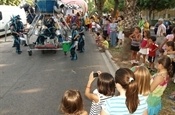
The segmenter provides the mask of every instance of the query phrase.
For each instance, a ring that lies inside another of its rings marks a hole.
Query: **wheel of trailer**
[[[32,51],[30,51],[32,50],[28,51],[28,55],[31,56],[32,56]]]
[[[54,55],[55,54],[57,53],[57,50],[54,50],[52,51]]]
[[[43,53],[41,54],[45,54],[45,50],[40,51]]]

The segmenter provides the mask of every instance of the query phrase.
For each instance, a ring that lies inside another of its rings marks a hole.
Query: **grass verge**
[[[163,96],[162,97],[162,109],[160,115],[175,115],[175,111],[174,113],[171,109],[172,105],[173,106],[175,107],[175,102],[174,102],[169,99],[168,98],[169,95],[174,91],[175,91],[175,84],[171,81],[170,81],[165,91],[164,92]],[[132,66],[129,59],[125,61],[121,61],[121,49],[111,48],[109,48],[109,52],[110,52],[112,56],[112,60],[114,60],[115,64],[116,64],[120,67],[125,67],[129,68],[132,67]]]

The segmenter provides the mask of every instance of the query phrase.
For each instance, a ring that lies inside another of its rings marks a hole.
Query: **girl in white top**
[[[102,73],[100,72],[94,74],[94,72],[91,72],[90,76],[89,77],[89,82],[88,80],[87,86],[85,90],[85,96],[92,101],[92,103],[89,115],[99,115],[101,110],[101,106],[104,102],[106,99],[110,98],[114,95],[115,91],[115,84],[114,79],[112,75],[108,73]],[[97,84],[97,89],[95,89],[91,94],[91,90],[90,90],[92,82],[96,79],[94,78],[97,77],[98,77]],[[96,74],[96,76],[94,75]]]

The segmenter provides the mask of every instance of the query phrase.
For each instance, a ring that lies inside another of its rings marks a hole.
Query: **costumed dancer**
[[[11,19],[11,21],[10,28],[13,36],[14,38],[14,44],[16,48],[16,53],[21,54],[22,52],[20,48],[20,37],[22,33],[24,30],[23,23],[20,21],[21,19],[19,15],[16,16]]]
[[[79,30],[79,34],[80,36],[78,40],[78,47],[77,51],[81,52],[80,53],[84,52],[85,38],[84,32],[85,30],[85,26],[84,28],[83,24],[82,22]]]
[[[77,26],[75,23],[73,23],[72,28],[72,34],[71,45],[70,50],[71,56],[71,60],[77,60],[77,58],[78,58],[75,50],[78,43],[79,33],[78,35]]]

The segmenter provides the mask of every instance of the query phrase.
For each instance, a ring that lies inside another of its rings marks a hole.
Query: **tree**
[[[106,0],[93,0],[95,1],[95,5],[97,9],[97,11],[100,17],[102,16],[102,12],[104,4]]]
[[[88,0],[87,5],[88,3],[88,12],[90,13],[95,12],[96,8],[95,10],[95,5],[93,4],[95,4],[94,0],[90,1],[92,0]]]
[[[0,3],[2,5],[7,5],[18,6],[20,4],[21,0],[1,0]]]
[[[104,4],[103,11],[104,12],[110,12],[112,7],[113,9],[114,7],[114,0],[106,0]]]
[[[149,12],[149,18],[150,20],[153,12],[154,11],[161,11],[166,9],[173,8],[175,7],[175,0],[138,0],[137,6],[141,9],[144,10],[148,10]]]
[[[17,6],[23,1],[21,0],[0,0],[0,5],[8,5]],[[27,3],[31,5],[35,4],[34,3],[33,1],[35,0],[25,0],[26,2]]]
[[[131,39],[130,41],[129,36],[133,31],[134,27],[136,27],[137,23],[138,15],[139,14],[138,11],[139,11],[137,7],[136,8],[137,0],[124,0],[124,16],[125,20],[124,18],[125,30],[124,28],[125,39],[123,49],[122,47],[121,58],[122,60],[126,60],[130,59],[130,54],[129,56],[130,52],[129,54],[130,50],[130,47],[127,47],[131,45],[130,44]]]

